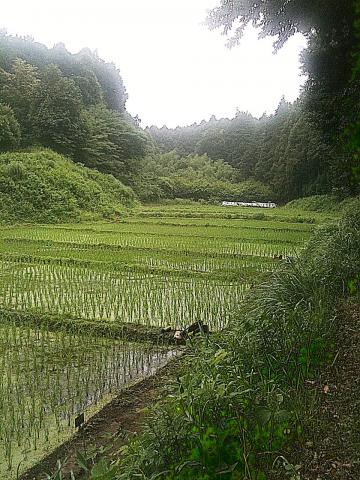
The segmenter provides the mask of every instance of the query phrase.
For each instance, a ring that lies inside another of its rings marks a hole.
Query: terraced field
[[[246,290],[302,248],[315,225],[323,220],[322,216],[278,209],[267,211],[235,207],[154,206],[144,207],[117,223],[53,225],[24,225],[3,227],[0,232],[0,416],[3,420],[0,429],[0,478],[16,478],[16,470],[22,471],[73,433],[75,416],[84,411],[87,418],[125,385],[152,372],[167,361],[174,353],[152,345],[131,343],[121,339],[121,327],[130,324],[152,327],[182,328],[196,321],[208,323],[212,331],[225,328]],[[68,325],[78,320],[87,325],[113,325],[116,338],[103,338],[86,329],[80,333],[71,332]],[[41,319],[50,314],[57,329],[48,330]],[[32,324],[22,324],[22,315],[31,315]]]

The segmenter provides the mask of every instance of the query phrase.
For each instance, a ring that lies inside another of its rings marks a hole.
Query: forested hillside
[[[161,128],[153,126],[147,130],[162,152],[176,151],[179,155],[206,154],[212,159],[216,160],[220,159],[237,169],[239,181],[252,179],[265,184],[273,191],[273,198],[283,202],[300,197],[328,193],[334,193],[347,196],[350,192],[350,185],[339,184],[338,179],[334,173],[334,168],[340,160],[334,151],[330,141],[325,137],[304,104],[304,98],[292,105],[283,98],[274,114],[269,116],[265,115],[258,119],[248,113],[240,112],[232,119],[217,119],[213,117],[208,121],[182,128],[168,129],[165,125]],[[347,155],[342,152],[341,160]]]
[[[257,118],[239,111],[233,119],[215,119],[175,129],[152,127],[145,129],[126,110],[127,93],[118,69],[87,49],[71,55],[61,43],[50,49],[30,39],[0,34],[0,305],[0,478],[10,480],[135,480],[280,480],[360,479],[359,447],[360,289],[360,10],[352,0],[219,0],[219,6],[208,13],[208,27],[222,29],[232,47],[239,42],[247,24],[258,28],[262,37],[272,36],[277,50],[295,33],[303,33],[309,45],[301,60],[307,81],[299,99],[291,105],[283,97],[274,113]],[[271,209],[222,205],[221,200],[273,200],[283,205]],[[138,4],[132,27],[143,43],[147,38],[139,27],[142,11]],[[71,11],[76,36],[87,6],[83,0],[80,17]],[[118,38],[106,21],[107,33],[112,43]],[[120,16],[115,18],[117,30],[122,27]]]
[[[104,174],[77,164],[59,154],[47,149],[35,149],[25,152],[12,152],[0,154],[0,221],[8,223],[28,222],[49,223],[59,223],[67,221],[76,221],[103,218],[115,218],[121,215],[126,207],[131,207],[137,202],[134,192],[112,176]]]
[[[152,201],[182,199],[200,201],[218,202],[222,200],[245,201],[268,201],[274,198],[274,192],[269,186],[261,182],[250,179],[244,180],[241,176],[239,170],[221,159],[213,160],[206,154],[201,155],[193,154],[182,156],[174,151],[164,153],[155,152],[143,158],[143,166],[134,187],[142,201]]]
[[[307,81],[298,101],[291,105],[283,98],[274,114],[257,119],[248,113],[239,111],[233,119],[217,119],[213,116],[208,122],[172,129],[151,126],[148,130],[161,152],[176,151],[179,155],[206,154],[213,160],[221,159],[238,169],[240,180],[254,179],[264,183],[274,191],[274,198],[283,201],[309,195],[329,193],[342,197],[359,193],[358,183],[353,175],[358,169],[356,151],[359,147],[359,69],[355,62],[359,32],[353,26],[358,12],[352,1],[343,2],[318,0],[310,3],[299,0],[295,2],[264,2],[245,2],[223,2],[209,13],[207,21],[210,28],[222,30],[228,36],[228,46],[235,47],[241,40],[245,27],[250,23],[259,28],[262,36],[273,36],[275,50],[279,49],[294,33],[301,32],[309,43],[302,56],[303,73],[307,75]]]
[[[282,98],[274,114],[255,119],[251,114],[239,111],[233,119],[216,119],[214,115],[209,121],[173,129],[153,127],[140,129],[138,117],[134,118],[126,111],[127,93],[119,70],[112,64],[106,63],[94,52],[84,48],[77,54],[70,54],[62,43],[50,49],[28,38],[14,37],[1,33],[0,41],[0,151],[8,151],[37,146],[47,147],[89,167],[111,174],[132,188],[143,202],[175,198],[207,201],[232,200],[272,200],[282,203],[308,195],[331,194],[342,198],[357,192],[349,177],[351,158],[348,152],[336,146],[327,124],[324,132],[322,116],[308,105],[313,94],[307,87],[299,100],[292,105]]]
[[[69,53],[63,44],[59,44],[50,49],[28,38],[13,37],[2,33],[0,39],[0,150],[5,151],[38,145],[50,148],[90,167],[94,167],[105,173],[111,173],[120,179],[126,181],[137,172],[139,165],[136,159],[145,155],[149,141],[147,136],[137,125],[138,121],[130,116],[126,109],[127,93],[118,69],[113,64],[105,63],[97,54],[85,48],[75,55]]]

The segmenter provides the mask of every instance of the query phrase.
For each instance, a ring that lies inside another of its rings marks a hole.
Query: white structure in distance
[[[250,202],[241,202],[227,201],[223,201],[221,206],[235,206],[248,207],[269,208],[273,208],[277,207],[276,203],[272,202],[254,202],[256,201]]]

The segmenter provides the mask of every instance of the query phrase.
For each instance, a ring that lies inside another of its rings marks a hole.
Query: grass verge
[[[49,331],[58,331],[60,330],[75,334],[82,334],[86,333],[89,335],[121,339],[136,342],[142,342],[147,343],[152,347],[155,345],[163,346],[169,344],[169,339],[161,334],[160,328],[129,323],[115,322],[103,320],[99,321],[79,318],[68,315],[45,314],[40,312],[18,311],[2,308],[0,308],[0,322],[7,325],[12,324],[18,326],[22,326],[26,325],[38,328],[44,328]]]

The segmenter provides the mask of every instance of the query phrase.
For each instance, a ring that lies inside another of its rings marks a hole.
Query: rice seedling
[[[100,325],[138,324],[148,326],[181,328],[199,320],[208,324],[211,330],[220,330],[227,326],[233,310],[237,308],[248,288],[279,265],[278,260],[301,250],[313,227],[311,218],[294,217],[294,213],[228,211],[218,207],[201,207],[195,215],[190,207],[142,207],[135,216],[126,218],[120,223],[102,223],[71,225],[6,226],[0,230],[0,307],[17,312],[31,313],[38,319],[38,313],[60,315],[59,318],[84,319]],[[18,464],[24,469],[73,434],[75,416],[84,411],[86,416],[106,403],[122,388],[130,382],[150,374],[166,362],[175,353],[113,339],[65,332],[69,325],[63,320],[58,330],[51,331],[43,326],[31,327],[17,322],[17,326],[0,317],[0,478],[15,478]]]
[[[175,353],[171,351],[162,351],[127,342],[117,341],[86,335],[69,335],[63,331],[51,332],[44,329],[35,329],[0,323],[0,416],[2,420],[0,427],[0,478],[9,478],[21,462],[22,468],[41,456],[49,450],[49,446],[53,448],[75,431],[74,418],[83,411],[87,417],[106,396],[107,402],[122,388],[130,382],[148,375],[164,364]]]
[[[160,276],[151,274],[140,274],[136,272],[110,272],[99,269],[79,268],[70,266],[23,264],[8,262],[0,262],[0,304],[6,307],[17,310],[32,310],[51,313],[73,315],[80,318],[103,320],[111,320],[115,322],[162,326],[170,325],[176,329],[200,320],[209,324],[211,328],[217,330],[225,327],[231,311],[240,301],[248,286],[247,284],[216,281],[211,279],[200,279],[192,277],[184,278]]]

